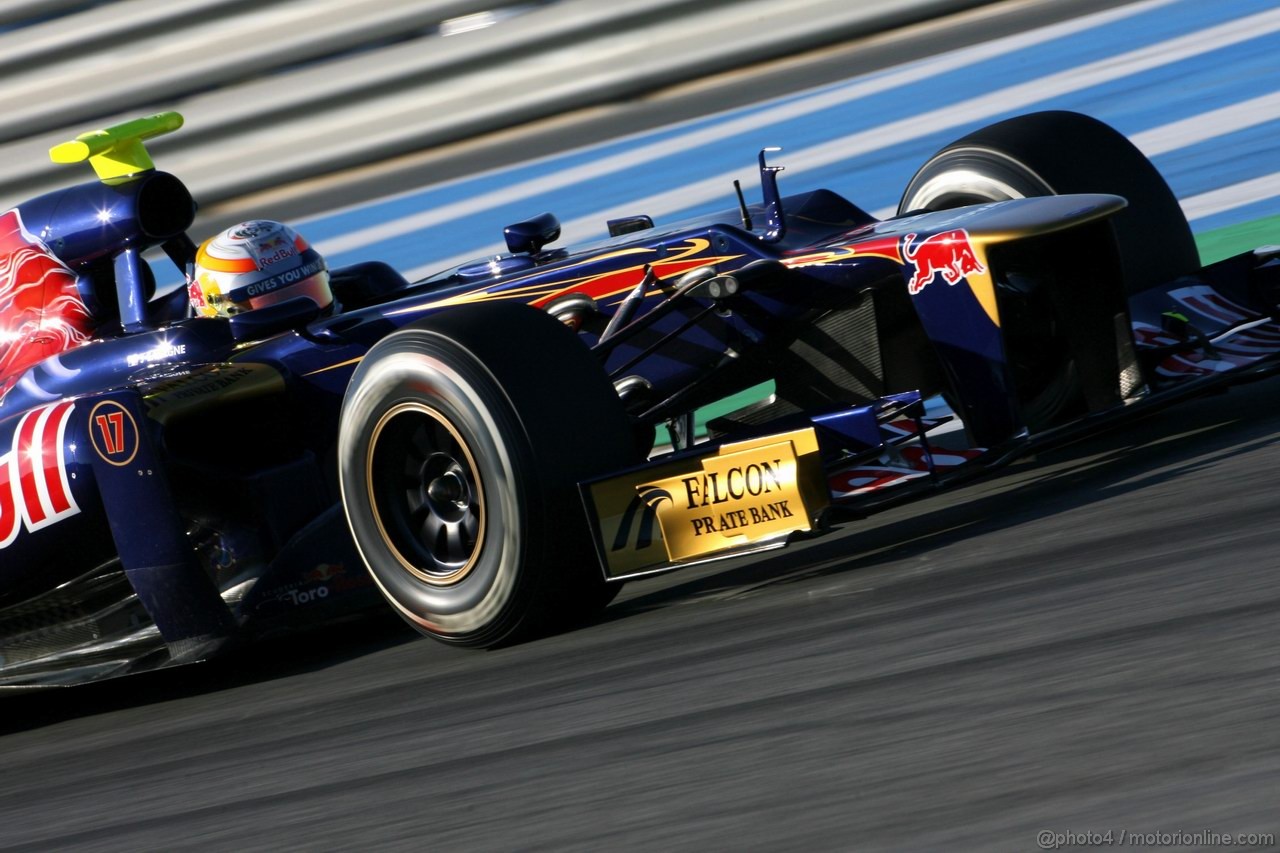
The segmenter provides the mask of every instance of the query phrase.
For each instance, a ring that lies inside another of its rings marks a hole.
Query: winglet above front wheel
[[[153,170],[155,166],[142,140],[178,130],[183,124],[183,118],[178,112],[169,111],[132,120],[103,129],[80,134],[75,140],[59,144],[50,149],[51,160],[56,163],[76,163],[88,160],[100,180],[105,182]]]

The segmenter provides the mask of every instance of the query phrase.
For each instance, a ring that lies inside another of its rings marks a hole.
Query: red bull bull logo
[[[914,247],[912,243],[917,235],[913,233],[904,237],[902,254],[906,261],[914,265],[915,271],[908,285],[909,293],[913,295],[920,293],[940,273],[947,285],[954,285],[971,274],[985,273],[986,268],[978,259],[966,230],[957,229],[929,236]]]
[[[318,565],[310,572],[306,576],[305,580],[308,582],[327,582],[345,573],[345,568],[343,564],[329,564],[323,563]]]

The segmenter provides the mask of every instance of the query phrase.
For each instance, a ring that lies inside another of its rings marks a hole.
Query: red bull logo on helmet
[[[962,228],[931,235],[913,247],[912,243],[917,235],[913,233],[904,237],[902,254],[906,261],[915,267],[914,273],[908,284],[909,293],[913,295],[920,293],[940,273],[947,285],[954,285],[971,274],[980,274],[986,271],[985,266],[979,261],[967,231]]]

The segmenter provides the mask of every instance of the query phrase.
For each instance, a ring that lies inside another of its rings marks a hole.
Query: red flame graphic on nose
[[[55,257],[44,244],[27,232],[16,209],[0,215],[0,397],[4,396],[26,370],[39,361],[67,350],[88,338],[92,327],[89,311],[77,292],[75,274]]]

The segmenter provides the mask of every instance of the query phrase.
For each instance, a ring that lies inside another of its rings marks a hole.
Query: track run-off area
[[[1275,530],[1280,384],[1260,381],[1019,462],[993,478],[855,523],[779,553],[705,566],[628,586],[596,625],[509,649],[470,653],[419,639],[389,616],[270,642],[228,660],[73,690],[0,698],[0,850],[1037,849],[1041,833],[1232,836],[1280,834],[1275,792],[1280,781],[1280,585]],[[662,222],[733,206],[732,179],[752,192],[756,151],[780,144],[784,192],[829,186],[877,215],[891,211],[915,168],[944,143],[987,123],[1034,109],[1077,109],[1114,124],[1150,155],[1180,198],[1208,260],[1280,238],[1280,9],[1264,1],[1146,0],[1135,3],[1010,3],[844,47],[363,173],[347,182],[259,200],[262,215],[288,214],[335,266],[379,258],[414,276],[499,249],[502,226],[547,210],[564,222],[564,244],[602,237],[609,217],[645,213]]]

